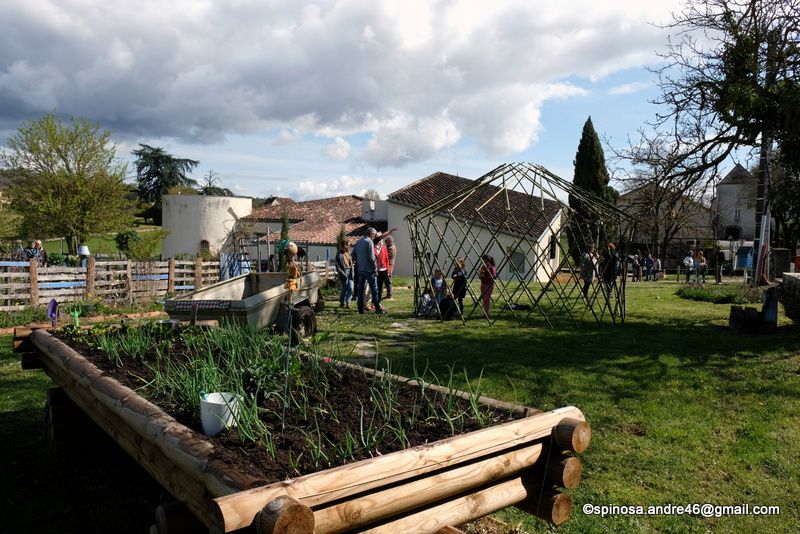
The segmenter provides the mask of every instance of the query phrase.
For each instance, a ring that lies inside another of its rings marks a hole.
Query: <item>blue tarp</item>
[[[166,274],[157,274],[137,275],[133,275],[133,281],[148,281],[165,280],[169,280],[169,275],[165,273]]]
[[[740,246],[737,251],[736,256],[736,262],[735,269],[738,270],[748,269],[752,269],[753,257],[753,246]]]
[[[51,289],[74,288],[82,288],[86,286],[86,281],[73,281],[71,282],[43,282],[38,284],[38,289]]]

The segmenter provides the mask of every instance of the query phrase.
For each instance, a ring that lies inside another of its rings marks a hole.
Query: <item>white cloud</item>
[[[352,194],[360,194],[366,189],[383,181],[360,177],[352,177],[347,175],[343,175],[338,178],[321,181],[306,180],[299,182],[289,196],[296,200],[303,200]]]
[[[377,167],[390,166],[403,166],[413,161],[430,158],[437,151],[455,144],[460,139],[460,132],[453,122],[444,116],[417,118],[399,114],[379,126],[360,156],[362,160],[369,164]]]
[[[638,92],[649,88],[653,86],[653,82],[641,81],[639,82],[633,82],[616,86],[609,89],[608,92],[611,95],[624,95]]]
[[[324,152],[327,157],[332,160],[337,161],[346,159],[349,156],[351,147],[349,143],[340,136],[336,136],[333,143],[325,147]]]
[[[541,108],[550,98],[579,96],[581,91],[563,80],[594,79],[655,60],[654,50],[664,45],[664,33],[649,23],[680,7],[678,1],[623,0],[606,3],[576,0],[547,3],[518,0],[491,3],[480,0],[319,0],[315,3],[238,0],[219,1],[101,0],[28,0],[24,2],[0,2],[0,18],[6,23],[0,37],[0,129],[18,126],[18,121],[54,110],[99,121],[123,138],[174,138],[182,142],[213,143],[230,136],[277,130],[276,144],[296,143],[305,134],[342,139],[324,151],[334,159],[343,155],[352,134],[366,135],[370,142],[357,156],[374,166],[399,166],[426,159],[472,135],[490,153],[522,151],[537,140]]]

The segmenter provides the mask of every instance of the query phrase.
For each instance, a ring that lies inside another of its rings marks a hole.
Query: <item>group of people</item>
[[[23,261],[28,261],[35,258],[41,266],[47,265],[47,254],[42,244],[42,240],[31,240],[28,247],[23,248],[21,242],[18,242],[17,256]]]
[[[359,315],[365,313],[365,288],[370,289],[372,308],[378,314],[385,313],[380,301],[392,299],[392,274],[398,249],[391,235],[397,228],[381,233],[370,227],[365,235],[356,242],[351,251],[348,242],[341,243],[335,262],[341,288],[339,301],[341,308],[349,308],[355,292]],[[385,288],[386,296],[382,297]]]
[[[446,282],[444,272],[439,268],[435,269],[428,288],[423,291],[420,303],[419,314],[424,317],[441,315],[442,319],[450,319],[463,312],[468,283],[466,265],[463,256],[456,259],[451,272],[451,285]],[[480,297],[484,316],[488,318],[491,305],[491,299],[494,289],[494,281],[497,276],[496,263],[492,256],[485,254],[481,256],[481,266],[478,271],[478,276],[481,283],[480,288]]]
[[[631,268],[631,281],[636,282],[644,278],[645,281],[655,281],[663,276],[662,263],[660,258],[654,257],[651,252],[645,255],[635,254],[631,256],[629,261]]]
[[[606,291],[610,291],[614,285],[619,272],[620,264],[620,257],[617,251],[615,243],[608,243],[602,255],[598,256],[595,245],[590,245],[588,250],[581,255],[579,269],[579,276],[583,284],[582,288],[582,292],[585,298],[588,298],[589,289],[594,281],[595,277],[601,277],[606,287]]]
[[[685,283],[693,283],[702,284],[706,283],[706,275],[708,271],[708,262],[702,250],[698,250],[696,254],[690,249],[682,262],[685,269]],[[713,258],[716,284],[722,284],[722,275],[725,256],[719,247],[715,247]]]

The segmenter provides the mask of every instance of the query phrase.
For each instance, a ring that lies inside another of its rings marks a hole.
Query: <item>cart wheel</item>
[[[313,310],[314,308],[315,313],[321,313],[325,308],[325,301],[322,296],[321,291],[319,291],[317,297],[316,304],[315,302]]]
[[[316,332],[316,319],[314,311],[310,306],[304,305],[295,309],[292,313],[292,324],[291,341],[293,346],[299,344],[301,340],[309,337]]]

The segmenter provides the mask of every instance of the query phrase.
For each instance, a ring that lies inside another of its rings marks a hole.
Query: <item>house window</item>
[[[513,251],[510,257],[509,266],[511,273],[518,273],[521,275],[525,275],[525,255],[518,251]]]
[[[203,254],[209,254],[210,252],[210,245],[209,241],[205,240],[201,240],[200,245],[200,253]]]
[[[556,258],[557,246],[557,239],[556,235],[551,235],[550,242],[550,248],[549,257],[550,259],[554,259]]]
[[[740,208],[736,208],[734,214],[734,219],[737,223],[738,222],[741,220],[741,210]]]

